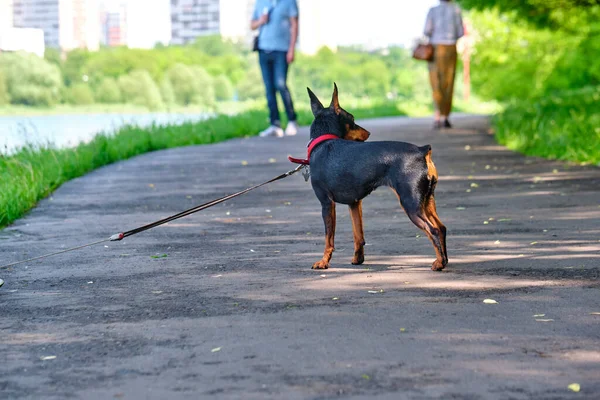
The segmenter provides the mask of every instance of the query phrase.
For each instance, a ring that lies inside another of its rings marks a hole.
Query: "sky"
[[[380,47],[391,44],[399,44],[410,45],[413,40],[421,35],[428,8],[438,3],[437,0],[314,0],[322,4],[325,16],[331,15],[331,20],[340,22],[339,26],[335,27],[334,37],[329,40],[339,45],[363,45]],[[170,35],[170,0],[103,0],[104,4],[111,6],[116,6],[121,3],[126,3],[129,7],[129,41],[131,47],[151,47],[157,42],[169,43]],[[304,0],[297,0],[302,14],[302,4]],[[237,3],[237,0],[220,0],[224,3],[230,1]]]

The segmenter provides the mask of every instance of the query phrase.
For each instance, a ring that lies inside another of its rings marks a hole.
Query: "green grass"
[[[518,102],[508,105],[505,110],[494,118],[494,125],[498,142],[513,150],[528,155],[600,165],[600,87],[596,87],[555,95],[536,101]]]
[[[113,135],[98,134],[91,142],[67,149],[57,149],[50,147],[27,147],[10,156],[0,156],[0,228],[5,227],[23,215],[62,184],[102,166],[152,151],[183,146],[214,143],[238,137],[252,136],[264,128],[267,122],[265,111],[249,111],[233,116],[220,115],[205,121],[169,126],[154,126],[146,128],[124,127]],[[352,108],[353,114],[359,119],[387,116],[405,115],[404,111],[395,103],[384,103],[364,108]],[[309,125],[314,119],[308,110],[298,110],[298,122],[302,125]]]

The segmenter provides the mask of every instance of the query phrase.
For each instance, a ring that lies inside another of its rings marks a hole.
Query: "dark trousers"
[[[292,98],[286,82],[287,81],[288,65],[286,57],[287,52],[281,51],[267,51],[259,50],[259,60],[266,91],[266,94],[270,117],[270,121],[272,125],[281,126],[278,107],[277,103],[276,92],[279,91],[283,101],[287,116],[289,121],[295,121],[296,119]]]

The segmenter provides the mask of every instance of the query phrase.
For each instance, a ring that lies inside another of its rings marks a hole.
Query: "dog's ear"
[[[332,109],[336,112],[335,113],[339,115],[340,113],[341,108],[339,104],[338,93],[338,89],[336,84],[334,81],[334,90],[330,107]]]
[[[315,117],[325,108],[317,97],[311,90],[311,89],[307,87],[307,89],[311,102],[311,108],[312,112]]]

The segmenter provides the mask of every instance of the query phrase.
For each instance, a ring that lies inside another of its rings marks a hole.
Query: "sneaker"
[[[261,132],[260,132],[259,136],[262,137],[268,137],[272,136],[277,137],[281,137],[285,136],[283,131],[280,127],[273,125],[271,125],[266,129]]]
[[[298,123],[295,121],[289,121],[285,130],[285,135],[288,136],[293,136],[297,134],[298,130]]]
[[[452,126],[448,119],[445,119],[444,122],[444,128],[446,128],[451,129],[452,127]]]
[[[0,281],[0,287],[3,286],[4,282],[1,278]]]

